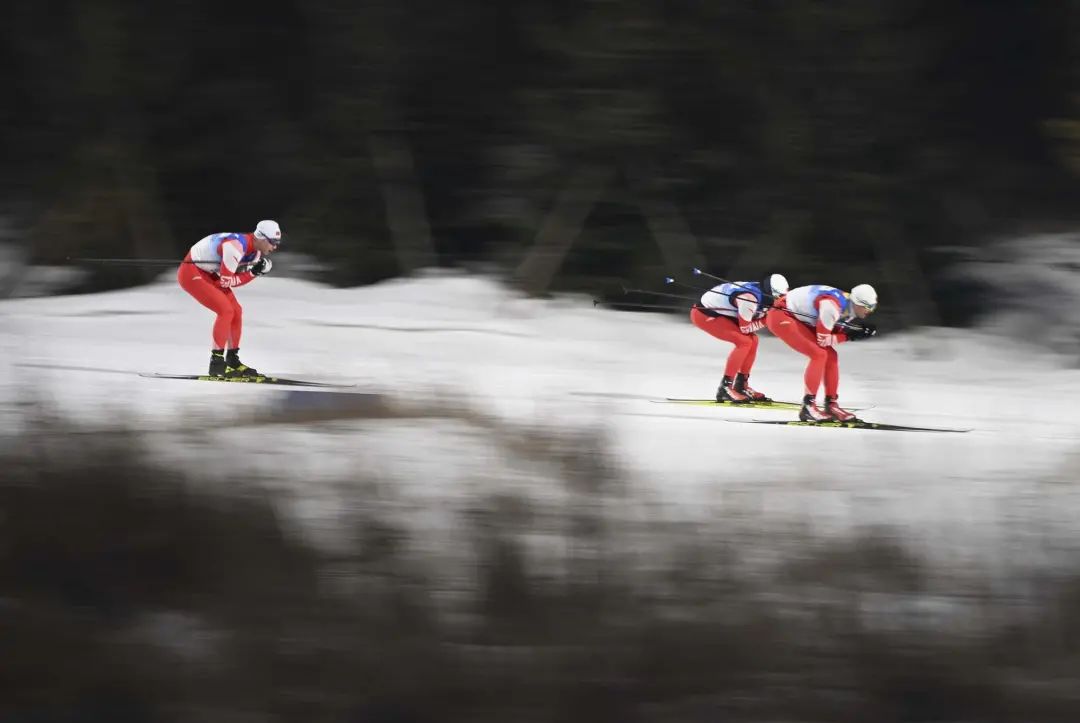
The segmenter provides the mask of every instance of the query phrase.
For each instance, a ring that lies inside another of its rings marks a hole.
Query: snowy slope
[[[1080,374],[1046,353],[1033,358],[1024,345],[988,333],[937,329],[841,346],[842,403],[873,407],[862,415],[873,421],[970,428],[968,435],[918,434],[774,427],[731,423],[724,420],[784,418],[788,412],[683,407],[652,403],[663,396],[710,396],[715,390],[728,347],[677,318],[594,309],[589,299],[527,300],[486,278],[436,273],[357,289],[331,289],[300,280],[269,277],[238,290],[246,312],[242,358],[266,373],[357,384],[357,390],[415,399],[460,395],[482,411],[519,423],[606,431],[622,466],[652,498],[690,517],[712,518],[726,514],[794,521],[827,531],[890,523],[941,555],[965,556],[1005,544],[1021,555],[1038,556],[1056,536],[1069,536],[1080,502],[1072,487],[1079,429]],[[145,429],[227,428],[223,433],[170,439],[161,454],[208,469],[250,465],[286,487],[301,475],[306,482],[295,494],[316,508],[334,496],[313,483],[363,466],[403,482],[397,491],[424,510],[444,499],[479,494],[477,484],[513,485],[514,463],[489,457],[483,436],[452,421],[368,421],[303,427],[227,429],[239,415],[280,399],[284,391],[260,387],[153,380],[135,376],[136,371],[200,373],[207,363],[210,315],[176,287],[171,273],[145,288],[93,295],[0,301],[0,419],[7,430],[18,427],[23,403],[36,398],[79,420],[125,420]],[[765,334],[752,381],[775,398],[797,400],[804,359]],[[232,449],[267,449],[265,454],[230,455]]]

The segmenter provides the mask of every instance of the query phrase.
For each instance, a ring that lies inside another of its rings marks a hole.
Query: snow
[[[1080,233],[1048,233],[1017,238],[1006,238],[977,249],[969,249],[962,253],[962,261],[953,265],[945,277],[948,282],[962,285],[976,295],[976,302],[981,301],[981,326],[1000,335],[1021,339],[1057,352],[1065,363],[1075,366],[1080,358],[1080,326],[1073,311],[1080,302],[1080,278],[1076,273],[1080,266]]]
[[[912,545],[957,564],[975,555],[1029,565],[1050,564],[1054,549],[1071,540],[1080,500],[1072,484],[1078,464],[1080,373],[1054,354],[988,331],[933,328],[841,346],[841,403],[872,407],[861,415],[871,421],[972,429],[968,434],[898,433],[737,424],[730,420],[786,418],[792,412],[677,406],[652,402],[663,397],[710,397],[717,385],[728,346],[696,330],[685,318],[597,309],[588,298],[527,299],[490,278],[441,271],[354,289],[334,289],[300,279],[268,276],[237,291],[246,313],[242,358],[262,371],[284,376],[357,384],[355,391],[413,403],[463,404],[515,428],[600,434],[610,442],[613,458],[643,496],[679,518],[713,520],[729,516],[751,525],[796,524],[827,534],[884,525],[901,531]],[[171,271],[146,287],[92,295],[0,300],[0,432],[18,430],[29,404],[43,404],[79,422],[122,423],[157,435],[161,457],[220,477],[251,470],[293,497],[302,518],[330,513],[344,497],[337,485],[361,469],[386,483],[386,497],[435,529],[446,506],[493,494],[559,497],[493,441],[497,428],[448,417],[346,420],[309,424],[254,426],[241,423],[263,410],[279,407],[291,392],[280,388],[147,379],[135,372],[199,373],[207,366],[210,314],[181,291]],[[779,399],[798,400],[804,360],[772,336],[762,335],[753,385]]]

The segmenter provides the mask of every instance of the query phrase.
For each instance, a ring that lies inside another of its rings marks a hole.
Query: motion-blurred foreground
[[[1074,676],[1080,637],[1080,537],[1053,540],[1054,568],[1001,572],[988,563],[942,566],[911,553],[895,531],[882,527],[849,537],[824,537],[808,529],[783,528],[745,510],[692,523],[639,493],[613,462],[602,436],[509,427],[492,436],[494,451],[514,461],[520,474],[477,484],[478,494],[433,516],[433,531],[416,522],[434,512],[409,503],[409,493],[357,464],[335,480],[340,502],[299,519],[288,495],[244,474],[198,474],[155,460],[138,433],[117,435],[40,420],[4,446],[0,546],[3,721],[299,720],[318,721],[815,721],[1076,720],[1080,707]],[[546,504],[515,493],[525,477],[550,487]]]

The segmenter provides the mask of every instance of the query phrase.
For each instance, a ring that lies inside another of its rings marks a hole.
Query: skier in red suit
[[[212,331],[212,344],[209,376],[232,378],[260,376],[257,370],[242,363],[238,354],[242,331],[242,308],[233,293],[233,289],[269,272],[273,266],[269,256],[276,250],[282,239],[280,225],[272,219],[258,222],[254,233],[220,233],[208,235],[192,246],[177,272],[178,283],[184,290],[216,315]]]

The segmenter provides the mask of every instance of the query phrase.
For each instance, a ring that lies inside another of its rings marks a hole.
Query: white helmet
[[[270,220],[262,220],[257,225],[255,231],[255,236],[264,240],[269,241],[272,245],[277,246],[281,241],[282,235],[280,227],[276,221]]]
[[[785,276],[778,273],[774,273],[767,277],[765,281],[763,291],[767,294],[774,297],[783,295],[788,293],[789,289],[789,283]]]
[[[852,288],[849,297],[852,303],[866,308],[872,311],[876,308],[878,301],[876,290],[870,284],[859,284]]]

